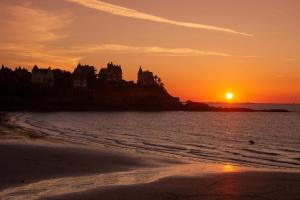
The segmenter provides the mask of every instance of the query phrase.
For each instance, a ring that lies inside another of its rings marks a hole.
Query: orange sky
[[[200,101],[225,101],[224,96],[227,91],[232,91],[235,95],[234,101],[241,102],[300,102],[300,66],[299,55],[300,49],[299,0],[228,0],[224,1],[216,0],[191,0],[187,1],[173,0],[153,0],[149,1],[133,0],[42,0],[0,0],[0,62],[6,65],[14,66],[21,65],[31,69],[33,64],[56,67],[72,70],[78,62],[92,64],[98,69],[104,66],[109,60],[122,65],[124,78],[128,80],[135,80],[139,64],[154,72],[162,78],[169,92],[174,96],[178,96],[183,100],[190,99]]]

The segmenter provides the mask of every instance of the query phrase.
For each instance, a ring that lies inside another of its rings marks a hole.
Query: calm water
[[[47,137],[93,146],[102,145],[104,144],[112,147],[118,147],[141,150],[150,153],[161,154],[168,156],[183,158],[194,160],[225,163],[232,163],[250,166],[270,168],[300,169],[300,112],[282,113],[223,113],[201,112],[104,112],[67,113],[15,113],[10,116],[12,121],[25,129],[42,132],[48,135]],[[249,140],[253,140],[256,144],[250,145]]]
[[[223,107],[238,107],[254,109],[261,109],[259,110],[268,109],[283,109],[291,111],[300,112],[300,104],[280,104],[262,103],[207,103],[212,106]]]

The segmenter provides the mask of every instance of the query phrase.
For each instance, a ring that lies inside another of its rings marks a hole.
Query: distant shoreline
[[[218,107],[209,105],[205,103],[189,101],[185,104],[173,102],[168,99],[166,101],[162,99],[163,103],[161,105],[159,101],[153,104],[148,100],[136,104],[132,104],[120,103],[116,105],[105,102],[104,104],[90,104],[82,102],[80,103],[76,102],[60,103],[52,104],[40,102],[35,101],[34,103],[22,104],[4,104],[0,105],[0,112],[2,112],[0,118],[5,116],[4,112],[20,112],[24,111],[35,112],[64,112],[62,111],[71,112],[127,112],[131,111],[142,112],[151,112],[174,111],[199,112],[292,112],[292,111],[285,109],[272,108],[268,109],[257,109],[241,107]]]
[[[260,110],[244,108],[229,108],[215,107],[211,107],[207,109],[196,109],[198,108],[192,109],[173,109],[175,110],[169,109],[118,109],[104,109],[92,108],[90,107],[86,109],[76,109],[62,108],[64,109],[41,108],[37,109],[35,108],[27,109],[29,108],[23,109],[4,109],[0,110],[0,112],[131,112],[129,111],[136,112],[162,112],[166,111],[173,112],[179,111],[192,112],[218,112],[222,113],[239,112],[256,112],[254,113],[261,112],[271,112],[269,113],[276,112],[294,112],[289,110],[281,109],[266,109]],[[1,115],[0,118],[2,117]]]
[[[94,66],[78,64],[72,73],[58,69],[44,68],[33,67],[32,72],[20,67],[13,70],[7,67],[2,66],[0,70],[0,111],[63,111],[181,111],[216,112],[289,112],[289,110],[280,108],[272,109],[257,109],[242,107],[232,107],[228,108],[220,106],[212,106],[205,103],[189,101],[185,103],[180,102],[180,98],[170,95],[163,84],[162,79],[150,71],[139,68],[136,82],[123,80],[121,65],[116,65],[111,62],[107,64],[107,67],[103,68],[97,74]]]

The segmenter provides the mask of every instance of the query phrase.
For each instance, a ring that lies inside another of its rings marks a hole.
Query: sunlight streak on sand
[[[10,188],[0,191],[0,199],[13,200],[36,200],[45,197],[55,196],[85,191],[101,187],[114,186],[129,185],[153,182],[166,177],[177,176],[199,176],[211,173],[215,173],[230,172],[225,170],[227,165],[203,164],[182,164],[168,167],[150,168],[142,168],[140,169],[122,172],[118,172],[103,174],[98,174],[87,176],[74,177],[50,179],[40,181],[20,186]]]

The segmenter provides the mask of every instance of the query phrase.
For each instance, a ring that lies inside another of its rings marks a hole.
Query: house
[[[115,65],[111,62],[112,63],[108,63],[106,68],[102,68],[100,71],[98,76],[100,80],[104,81],[105,82],[115,82],[117,83],[122,82],[122,70],[120,65]]]
[[[138,73],[138,78],[137,83],[138,85],[147,86],[156,85],[156,79],[157,77],[153,75],[153,73],[149,71],[144,71],[143,72],[142,67],[140,67]]]
[[[86,88],[92,86],[94,81],[95,81],[96,77],[95,72],[95,68],[92,66],[86,65],[82,65],[79,63],[73,73],[73,87],[76,88]]]
[[[24,68],[18,67],[15,69],[15,81],[18,83],[23,83],[21,84],[30,83],[31,79],[31,75],[29,71],[28,73],[28,70]]]
[[[51,87],[54,86],[54,75],[50,67],[47,69],[40,69],[35,65],[32,70],[31,82],[34,84],[47,87]]]

